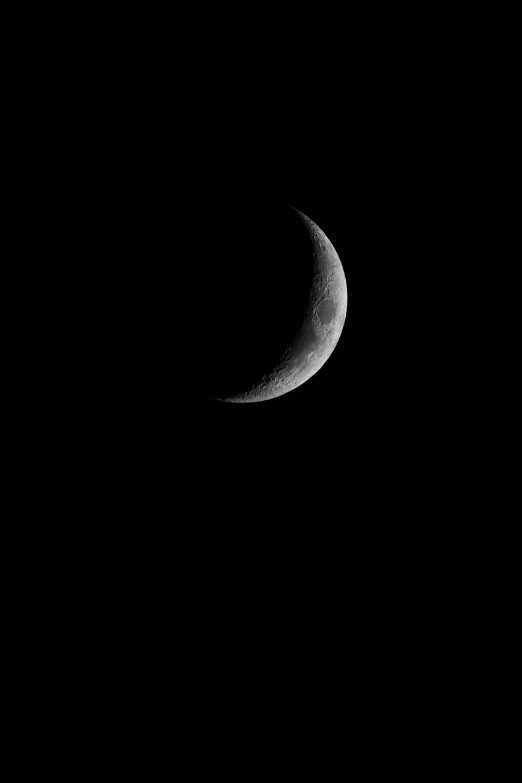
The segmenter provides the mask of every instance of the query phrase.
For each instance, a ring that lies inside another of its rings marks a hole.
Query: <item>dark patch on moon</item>
[[[320,322],[324,325],[330,323],[334,317],[336,311],[334,302],[331,300],[325,300],[319,304],[317,311]]]

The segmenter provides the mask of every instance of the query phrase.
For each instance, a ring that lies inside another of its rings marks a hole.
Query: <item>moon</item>
[[[217,305],[211,318],[215,333],[207,347],[212,359],[209,374],[214,388],[209,395],[224,402],[245,403],[268,401],[296,389],[316,374],[330,357],[338,342],[346,319],[348,296],[345,274],[337,252],[325,234],[310,218],[294,207],[288,206],[262,220],[252,214],[242,221],[234,252],[230,253],[225,273],[219,272],[220,284],[216,289]]]

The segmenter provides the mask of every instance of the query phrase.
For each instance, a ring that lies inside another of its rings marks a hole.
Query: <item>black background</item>
[[[73,53],[62,56],[55,46],[56,74],[44,78],[26,151],[37,150],[29,193],[45,218],[23,232],[36,235],[37,267],[29,273],[43,312],[31,335],[30,376],[25,418],[36,425],[19,443],[32,470],[19,498],[36,498],[35,533],[22,525],[22,564],[31,545],[45,575],[35,593],[54,576],[57,596],[70,602],[57,619],[68,637],[71,616],[80,621],[79,647],[85,648],[84,605],[97,632],[104,617],[103,650],[110,631],[125,640],[115,670],[134,648],[165,651],[166,669],[185,682],[191,664],[203,689],[209,679],[229,684],[222,659],[249,684],[266,665],[254,662],[262,640],[274,638],[274,661],[285,655],[285,667],[274,681],[293,679],[302,704],[309,696],[310,671],[322,692],[343,693],[337,704],[352,703],[353,681],[369,714],[392,683],[384,723],[404,698],[395,658],[439,687],[441,666],[423,663],[426,650],[438,652],[436,624],[447,622],[440,597],[451,577],[473,556],[468,544],[477,533],[462,530],[460,546],[453,517],[470,518],[466,496],[456,506],[449,495],[462,479],[459,458],[466,433],[456,427],[448,438],[433,432],[442,420],[440,398],[446,396],[457,416],[451,371],[440,372],[420,312],[433,289],[438,296],[449,279],[434,241],[449,217],[448,202],[433,185],[442,147],[423,136],[423,126],[432,127],[432,103],[424,74],[400,94],[418,63],[382,20],[372,19],[365,35],[355,23],[339,24],[343,41],[332,41],[336,20],[302,38],[293,20],[283,44],[289,67],[274,63],[269,38],[263,36],[252,67],[209,30],[216,50],[207,49],[195,27],[197,45],[182,48],[185,27],[165,25],[167,44],[161,43],[156,22],[148,47],[146,31],[130,37],[99,19],[81,61],[86,78],[70,63],[86,23],[64,37]],[[226,263],[227,243],[234,242],[234,204],[253,204],[259,214],[271,203],[293,204],[318,224],[339,253],[348,283],[348,317],[338,345],[324,367],[300,388],[272,401],[242,405],[207,401],[201,395],[201,348],[208,330],[200,309],[210,264]],[[468,594],[455,609],[455,634],[469,615]],[[231,231],[212,233],[227,206]],[[296,58],[287,45],[299,38],[308,57]],[[440,645],[440,659],[453,660],[455,644]],[[428,94],[426,113],[419,112],[419,96]],[[437,333],[444,313],[428,320]],[[327,46],[321,61],[316,41],[322,37]],[[418,29],[413,36],[422,50],[425,34]],[[251,47],[251,35],[241,35],[244,51]],[[352,723],[360,724],[358,708],[352,709]],[[37,64],[30,84],[43,72]],[[225,691],[216,704],[229,703]]]

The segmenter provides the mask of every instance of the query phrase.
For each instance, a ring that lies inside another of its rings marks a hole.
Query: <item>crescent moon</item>
[[[298,330],[287,344],[275,366],[247,390],[221,399],[228,402],[241,403],[260,402],[276,398],[299,387],[317,373],[331,355],[339,340],[346,319],[348,300],[347,284],[343,268],[337,252],[323,231],[306,215],[292,207],[293,211],[298,215],[309,236],[313,255],[313,272],[311,277],[307,309]]]

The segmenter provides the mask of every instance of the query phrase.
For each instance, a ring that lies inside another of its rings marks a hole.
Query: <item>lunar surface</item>
[[[208,346],[209,374],[210,396],[227,402],[244,403],[267,401],[292,391],[310,379],[325,363],[332,353],[339,339],[346,319],[348,295],[343,267],[332,244],[321,229],[308,217],[295,208],[285,207],[261,227],[250,217],[243,226],[240,236],[243,253],[239,261],[233,251],[226,272],[219,276],[220,286],[216,286],[216,295],[222,307],[216,307],[212,319],[215,329]],[[247,253],[243,249],[250,243],[252,250]]]

